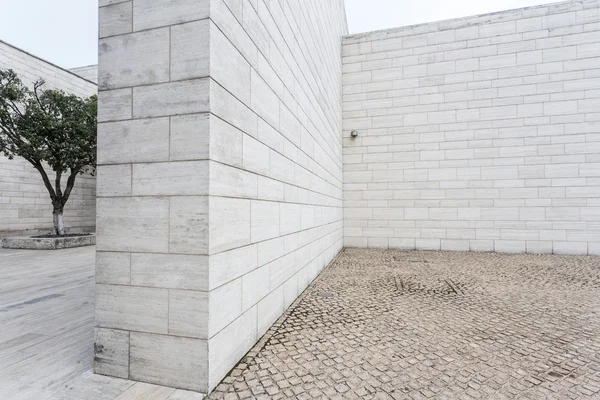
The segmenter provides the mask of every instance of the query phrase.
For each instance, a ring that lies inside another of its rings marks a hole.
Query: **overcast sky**
[[[0,39],[12,44],[47,60],[66,68],[70,68],[97,63],[97,0],[0,0]],[[552,0],[361,0],[345,0],[350,33],[356,33],[440,20],[547,3]]]

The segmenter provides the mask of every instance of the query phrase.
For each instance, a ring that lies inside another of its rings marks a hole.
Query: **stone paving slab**
[[[94,267],[95,249],[90,246],[57,251],[51,250],[12,250],[0,248],[0,400],[201,400],[204,396],[197,393],[127,380],[92,374],[94,327]]]
[[[508,255],[489,253],[409,252],[357,249],[345,249],[207,399],[567,399],[600,398],[600,257],[582,257],[551,255]]]

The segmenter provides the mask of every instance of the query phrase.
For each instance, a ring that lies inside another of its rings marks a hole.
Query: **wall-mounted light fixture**
[[[358,137],[359,132],[357,130],[353,130],[352,132],[351,130],[351,137],[354,138]]]

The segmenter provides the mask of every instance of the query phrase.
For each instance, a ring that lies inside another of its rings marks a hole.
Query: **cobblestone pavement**
[[[600,398],[600,257],[582,257],[547,255],[505,255],[488,253],[416,252],[345,249],[208,398],[215,399],[563,399]]]

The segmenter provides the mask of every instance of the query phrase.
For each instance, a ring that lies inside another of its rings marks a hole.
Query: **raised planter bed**
[[[49,235],[45,235],[33,237],[8,237],[2,239],[2,247],[12,249],[52,250],[79,247],[95,245],[96,241],[96,236],[93,234],[73,234],[60,237]]]

